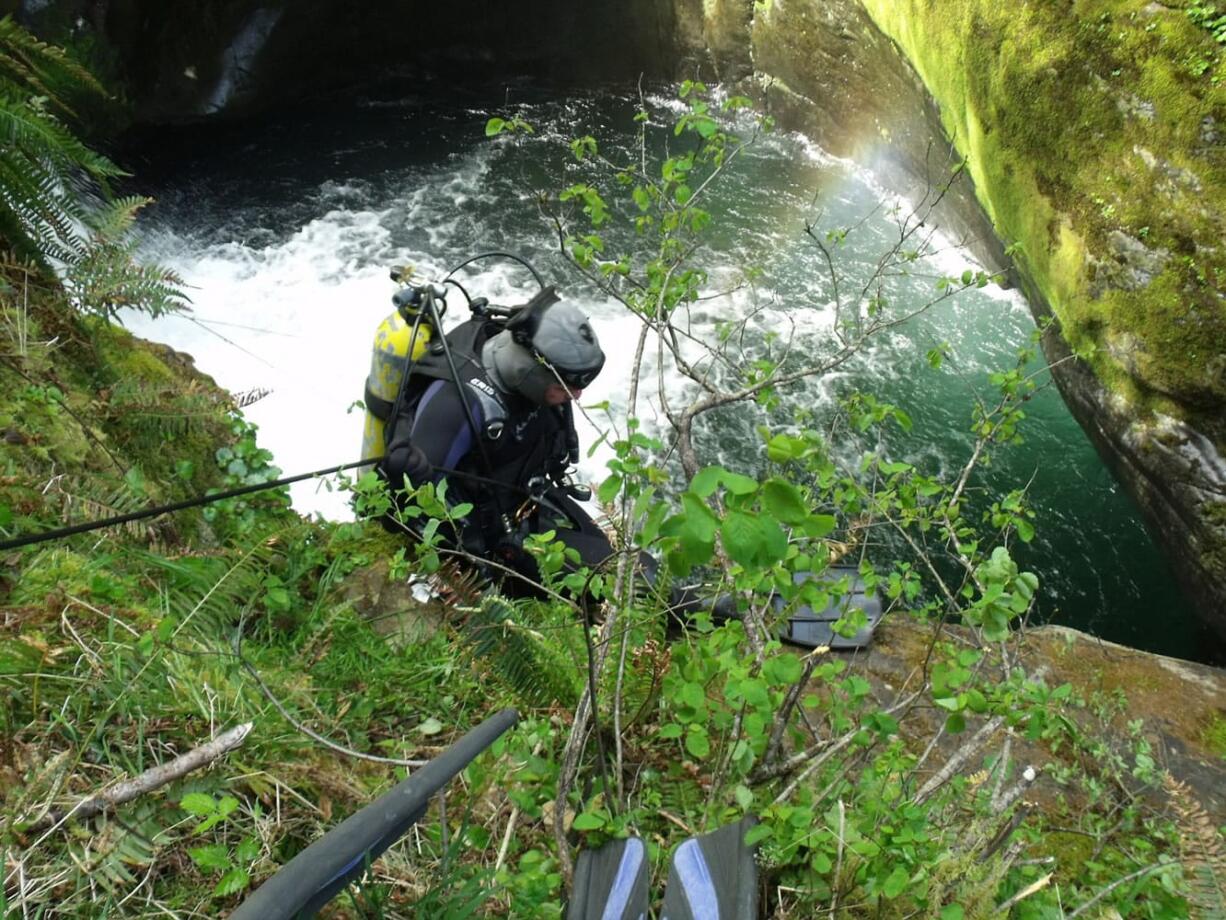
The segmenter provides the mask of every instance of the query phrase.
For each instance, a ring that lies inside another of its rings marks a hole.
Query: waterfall
[[[283,9],[259,8],[251,13],[222,57],[221,72],[210,96],[203,109],[206,114],[216,113],[226,108],[234,96],[243,86],[268,38],[281,17]]]

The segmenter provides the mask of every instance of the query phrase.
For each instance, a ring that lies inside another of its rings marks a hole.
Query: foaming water
[[[358,460],[363,416],[353,405],[361,398],[375,327],[391,311],[388,267],[404,264],[431,278],[481,250],[509,250],[528,259],[590,312],[609,362],[582,402],[609,406],[579,420],[583,444],[600,444],[580,469],[590,480],[602,479],[611,450],[596,428],[624,427],[629,374],[640,326],[636,319],[574,280],[557,254],[557,240],[535,203],[533,190],[565,187],[575,167],[563,141],[588,132],[613,156],[635,156],[634,100],[581,98],[524,105],[520,113],[537,131],[518,143],[485,140],[483,128],[492,111],[479,107],[427,107],[415,100],[366,105],[349,112],[257,127],[221,140],[189,138],[147,189],[161,201],[144,244],[146,254],[177,270],[191,284],[192,318],[129,319],[134,332],[192,354],[198,366],[230,391],[272,390],[244,412],[287,474]],[[731,318],[749,316],[754,335],[773,333],[799,359],[830,341],[837,318],[836,299],[820,250],[804,233],[855,227],[836,255],[850,278],[866,278],[881,251],[898,240],[898,221],[912,205],[885,192],[865,168],[830,156],[802,136],[774,135],[759,139],[707,203],[714,217],[705,258],[711,276],[702,301],[689,307],[689,320],[700,334]],[[1000,450],[976,483],[987,494],[1029,485],[1038,537],[1016,554],[1044,578],[1042,615],[1130,644],[1195,658],[1197,640],[1191,618],[1137,516],[1049,384],[1026,404],[1025,444]],[[798,400],[812,415],[774,414],[774,427],[811,423],[854,388],[904,407],[914,421],[913,434],[886,448],[929,473],[951,474],[963,465],[974,443],[969,428],[976,399],[991,399],[988,373],[1011,368],[1034,328],[1025,302],[1014,293],[989,286],[957,297],[883,337],[838,371],[806,383]],[[698,439],[711,461],[755,472],[762,464],[757,415],[738,409],[707,418]],[[887,279],[886,294],[901,304],[933,297],[937,278],[978,270],[968,253],[937,234],[909,276]],[[525,302],[536,290],[529,273],[507,261],[483,261],[458,275],[470,293],[506,304]],[[345,495],[303,482],[291,488],[296,509],[337,519],[350,516]],[[648,429],[663,430],[661,397],[650,349],[636,412]],[[686,393],[678,376],[665,367],[662,397],[677,403]],[[673,100],[651,98],[653,123],[666,124],[676,116]],[[466,319],[462,296],[452,295],[447,327]],[[926,353],[941,345],[949,355],[939,371],[929,368]],[[741,284],[745,267],[761,269],[753,285]],[[1156,608],[1166,612],[1159,632],[1148,617]]]

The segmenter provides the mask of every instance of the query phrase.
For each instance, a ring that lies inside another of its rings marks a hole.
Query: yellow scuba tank
[[[380,323],[375,336],[370,373],[366,381],[364,402],[366,407],[361,458],[366,459],[381,458],[385,452],[385,430],[409,366],[424,354],[433,334],[433,327],[425,316],[418,317],[419,298],[412,296],[412,289],[406,289],[392,298],[398,308]]]

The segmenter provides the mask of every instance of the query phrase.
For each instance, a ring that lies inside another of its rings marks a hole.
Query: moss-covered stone
[[[1035,288],[1052,307],[1071,346],[1088,357],[1100,379],[1145,409],[1153,402],[1212,433],[1220,445],[1226,437],[1226,374],[1221,356],[1226,354],[1226,253],[1219,244],[1226,234],[1226,159],[1205,134],[1226,113],[1226,67],[1209,34],[1179,10],[1124,0],[1014,6],[975,0],[931,4],[910,0],[863,0],[877,24],[901,46],[940,105],[947,130],[965,156],[984,207]],[[1170,255],[1145,283],[1137,285],[1117,242],[1124,235],[1148,252],[1165,251]],[[1197,73],[1198,61],[1208,62],[1208,72]]]
[[[1203,618],[1226,636],[1226,526],[1207,512],[1226,487],[1226,167],[1220,127],[1226,119],[1226,55],[1185,10],[1128,0],[1079,0],[1011,6],[980,0],[861,0],[874,21],[902,48],[939,104],[944,125],[967,162],[979,202],[1011,249],[1036,315],[1058,319],[1043,344],[1069,407],[1139,504],[1149,524],[1162,537],[1178,577]],[[1069,360],[1070,352],[1080,354],[1089,370]]]

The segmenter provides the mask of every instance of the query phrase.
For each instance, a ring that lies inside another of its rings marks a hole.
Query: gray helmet
[[[543,404],[546,387],[559,381],[575,390],[589,386],[603,367],[605,357],[587,317],[574,303],[559,300],[553,289],[549,287],[512,316],[505,330],[488,340],[482,352],[483,365],[497,384],[506,391],[519,393],[536,404]]]

